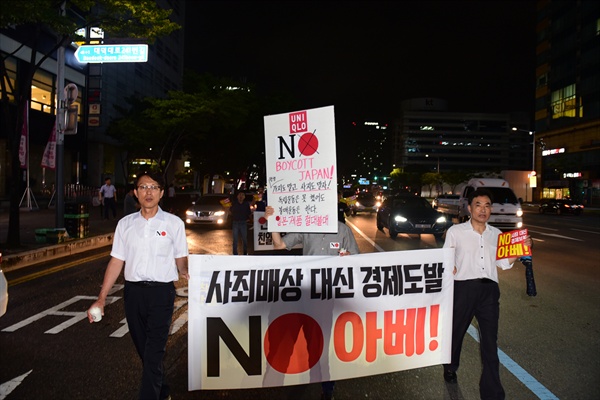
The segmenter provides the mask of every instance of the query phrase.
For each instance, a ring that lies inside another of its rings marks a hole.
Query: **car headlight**
[[[408,219],[402,216],[398,215],[394,217],[394,220],[397,222],[406,222],[407,220]]]
[[[186,210],[186,215],[191,216],[193,216],[195,214],[194,211],[188,210]]]
[[[225,211],[218,211],[213,214],[216,216],[221,216],[225,214]]]
[[[375,205],[376,208],[379,208],[381,206],[381,202],[378,201]]]
[[[519,217],[522,217],[523,215],[523,211],[520,209],[519,209],[516,214],[518,218]]]
[[[361,204],[357,201],[355,204],[356,207],[359,207],[360,205]]]
[[[441,217],[439,217],[436,221],[436,223],[443,223],[447,222],[446,218],[443,216]]]

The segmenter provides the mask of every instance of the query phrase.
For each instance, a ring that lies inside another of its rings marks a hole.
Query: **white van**
[[[522,228],[523,224],[522,216],[523,212],[520,204],[514,192],[509,186],[508,182],[502,179],[478,178],[472,178],[462,190],[459,202],[459,214],[458,219],[462,222],[466,221],[470,216],[468,209],[468,195],[478,188],[483,188],[490,192],[493,198],[492,213],[488,223],[504,231],[518,229]]]

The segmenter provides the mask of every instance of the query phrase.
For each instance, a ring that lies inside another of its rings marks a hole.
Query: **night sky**
[[[336,118],[392,120],[397,114],[402,100],[419,97],[431,97],[447,99],[450,111],[499,113],[508,112],[525,112],[532,116],[534,101],[535,41],[535,0],[512,1],[322,1],[186,1],[186,68],[219,76],[245,79],[263,89],[289,91],[307,109],[330,105],[335,105]]]

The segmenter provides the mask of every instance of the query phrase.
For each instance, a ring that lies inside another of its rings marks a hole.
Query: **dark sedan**
[[[558,215],[565,214],[571,214],[578,215],[582,213],[584,209],[584,206],[573,201],[569,199],[548,199],[541,202],[539,209],[539,213],[554,213]]]
[[[379,209],[377,213],[377,228],[383,232],[386,227],[391,238],[397,237],[398,233],[417,234],[432,234],[438,238],[443,236],[448,228],[452,225],[451,218],[433,209],[429,202],[425,199],[421,197],[412,195],[397,195],[387,199]]]

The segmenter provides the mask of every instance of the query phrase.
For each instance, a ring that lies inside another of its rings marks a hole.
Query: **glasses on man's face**
[[[161,187],[156,185],[140,185],[136,188],[139,190],[144,191],[157,191],[161,189]]]

